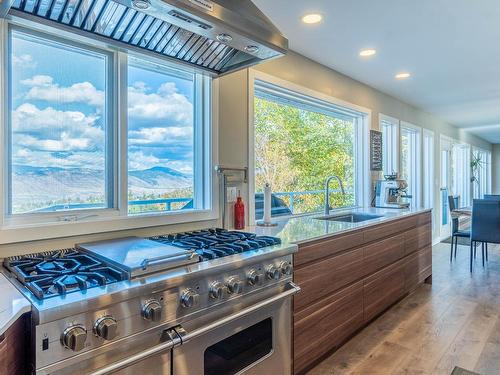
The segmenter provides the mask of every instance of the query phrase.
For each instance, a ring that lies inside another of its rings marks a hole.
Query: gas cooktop
[[[191,250],[195,250],[200,257],[202,261],[205,261],[241,253],[246,251],[259,249],[265,247],[281,244],[280,238],[265,236],[257,236],[256,234],[236,231],[230,231],[217,228],[211,229],[173,234],[151,237],[150,239],[159,242]]]
[[[75,248],[12,257],[4,259],[3,265],[39,300],[44,300],[51,297],[60,296],[79,291],[84,293],[91,288],[102,287],[106,285],[133,278],[135,274],[130,270],[130,266],[123,259],[110,256],[107,246],[107,240],[93,245],[98,245],[93,252],[79,245]],[[150,268],[150,272],[158,272],[174,267],[178,267],[195,262],[202,262],[250,251],[281,244],[280,238],[265,236],[257,236],[252,233],[233,231],[216,228],[211,229],[150,237],[149,241],[165,246],[165,253],[172,247],[195,252],[196,258],[191,257],[183,263],[174,263],[168,259],[177,259],[178,257],[169,258],[168,254],[161,254],[162,247],[157,247],[154,254],[148,254],[151,258],[144,258],[154,264]],[[108,247],[115,246],[114,253],[120,253],[119,243],[128,239],[114,240]],[[142,264],[144,249],[135,253],[136,260]],[[140,267],[146,273],[147,264]],[[161,258],[165,263],[158,262]],[[99,252],[99,246],[104,250]],[[136,258],[140,252],[141,258]]]
[[[43,299],[76,291],[84,291],[92,287],[102,286],[126,279],[126,274],[121,270],[102,262],[95,258],[74,249],[64,249],[56,251],[21,256],[11,257],[4,260],[4,266],[39,299]]]

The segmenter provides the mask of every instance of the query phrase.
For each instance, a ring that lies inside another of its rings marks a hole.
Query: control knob
[[[248,272],[247,277],[248,284],[252,286],[259,284],[261,276],[255,269],[253,269]]]
[[[181,305],[185,308],[190,308],[197,304],[198,303],[199,295],[198,293],[191,289],[187,289],[182,292],[181,297]]]
[[[109,316],[104,316],[97,320],[94,325],[94,333],[98,336],[105,340],[111,340],[116,337],[117,333],[117,321],[113,317]]]
[[[236,277],[231,277],[227,280],[226,284],[229,293],[232,294],[238,294],[242,292],[243,287],[243,283]]]
[[[271,280],[279,280],[281,276],[281,272],[278,268],[273,265],[268,266],[268,267],[266,271],[267,278]]]
[[[87,332],[84,326],[80,325],[76,325],[67,328],[63,333],[61,339],[62,344],[67,348],[73,351],[79,351],[83,349],[85,345],[85,343],[87,336]]]
[[[220,299],[223,297],[224,293],[224,285],[223,283],[218,281],[214,281],[210,286],[209,291],[210,298],[215,299]]]
[[[281,262],[279,266],[280,270],[283,275],[291,275],[292,273],[292,266],[290,262],[284,261],[282,262]]]
[[[142,311],[142,315],[145,319],[153,322],[157,322],[161,320],[162,311],[162,307],[159,301],[158,301],[154,299],[147,302],[146,303],[143,307]]]

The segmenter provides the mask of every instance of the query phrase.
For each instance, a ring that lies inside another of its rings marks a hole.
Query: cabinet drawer
[[[364,262],[365,274],[368,275],[386,266],[395,262],[404,256],[404,235],[402,234],[374,243],[373,243],[364,247]]]
[[[332,295],[326,297],[322,300],[306,308],[299,313],[294,315],[294,373],[299,373],[305,370],[317,360],[327,353],[340,345],[363,325],[363,282],[358,282],[343,290]]]
[[[363,234],[360,230],[351,234],[345,234],[324,239],[304,244],[299,245],[299,251],[294,256],[294,264],[295,268],[299,266],[304,265],[313,261],[328,257],[352,248],[358,247],[363,244]]]
[[[432,231],[431,222],[414,229],[410,231],[405,232],[405,255],[408,255],[424,247],[431,245],[432,241]]]
[[[364,276],[363,263],[363,248],[359,248],[315,263],[295,270],[294,273],[294,280],[302,289],[301,293],[297,294],[294,298],[294,310],[298,311],[315,301],[320,299],[355,281],[360,279]]]
[[[371,320],[385,310],[399,299],[405,294],[405,285],[404,260],[402,260],[388,267],[365,279],[363,291],[364,305],[364,319],[366,323]]]
[[[386,224],[379,225],[374,227],[368,228],[364,231],[364,239],[365,243],[373,241],[400,233],[417,226],[417,222],[418,220],[416,216],[411,216],[411,217],[394,221]]]
[[[432,274],[432,248],[433,247],[429,246],[419,250],[410,256],[409,256],[405,264],[405,289],[407,293],[413,290],[420,284],[429,276]]]
[[[427,212],[417,216],[417,225],[420,226],[428,223],[432,223],[432,216],[431,212]]]

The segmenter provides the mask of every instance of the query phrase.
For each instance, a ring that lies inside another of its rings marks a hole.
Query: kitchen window
[[[408,194],[412,196],[410,200],[412,208],[420,207],[420,187],[421,171],[420,150],[421,129],[408,123],[402,123],[400,133],[400,148],[401,152],[400,167],[400,177],[408,182]]]
[[[434,132],[423,128],[423,152],[422,156],[423,160],[423,169],[425,173],[423,173],[423,208],[434,208],[434,145]]]
[[[380,114],[380,128],[382,132],[382,144],[383,166],[383,175],[391,175],[398,172],[399,156],[399,120]]]
[[[203,130],[202,121],[197,121],[197,115],[195,111],[197,99],[203,97],[203,80],[197,79],[195,74],[165,66],[148,63],[145,59],[131,58],[128,67],[128,210],[131,215],[150,212],[175,211],[189,209],[200,209],[204,208],[203,181],[201,173],[203,169]]]
[[[472,174],[471,179],[473,187],[473,194],[474,199],[483,199],[485,194],[491,194],[491,152],[477,148],[473,148],[473,153],[471,163]]]
[[[113,155],[109,146],[113,140],[113,122],[110,109],[110,99],[112,92],[110,68],[113,64],[112,54],[53,39],[45,39],[23,31],[12,30],[10,34],[9,72],[10,79],[9,94],[8,175],[8,213],[12,215],[86,209],[101,209],[113,207],[113,170],[107,167],[113,164]]]
[[[266,183],[271,184],[272,194],[272,216],[281,216],[317,212],[324,208],[324,183],[327,176],[336,175],[342,179],[346,195],[342,194],[339,186],[332,180],[330,201],[333,208],[352,206],[363,203],[363,174],[368,175],[368,171],[363,172],[363,143],[365,139],[366,120],[367,114],[355,109],[329,102],[326,98],[320,98],[300,93],[306,91],[299,88],[291,89],[262,80],[256,79],[254,87],[254,126],[253,130],[254,152],[255,220],[263,217],[263,190]]]
[[[33,224],[55,224],[63,222],[83,225],[74,232],[67,228],[63,234],[84,234],[90,231],[115,230],[217,218],[214,197],[212,115],[212,79],[189,68],[138,54],[132,55],[82,37],[77,40],[68,32],[56,37],[48,27],[42,31],[25,28],[20,22],[7,23],[1,34],[4,47],[1,57],[6,70],[2,77],[8,100],[2,103],[2,111],[6,113],[2,128],[5,168],[0,168],[3,181],[0,205],[3,209],[3,232]],[[34,234],[34,238],[51,238],[46,232]],[[107,225],[89,225],[97,220]]]

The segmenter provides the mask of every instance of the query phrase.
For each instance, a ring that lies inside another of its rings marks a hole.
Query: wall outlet
[[[237,187],[227,187],[227,191],[226,193],[227,199],[227,203],[231,203],[236,202],[237,196]]]

